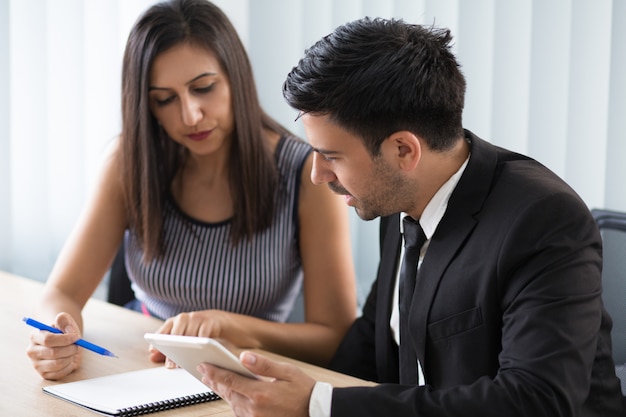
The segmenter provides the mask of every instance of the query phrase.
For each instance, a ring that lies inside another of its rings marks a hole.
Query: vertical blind
[[[588,206],[626,211],[626,192],[623,185],[626,171],[626,0],[316,0],[215,0],[232,20],[250,55],[260,96],[265,109],[290,129],[303,136],[303,129],[282,97],[281,88],[285,76],[303,54],[304,49],[338,25],[364,16],[395,17],[409,22],[450,28],[455,38],[454,48],[468,81],[464,125],[488,141],[534,157],[560,175],[580,194]],[[155,1],[141,0],[0,0],[0,269],[35,279],[45,280],[90,191],[106,147],[120,130],[120,78],[122,53],[128,32],[138,15]],[[363,299],[375,275],[378,258],[377,221],[363,222],[351,213],[354,260],[359,280],[359,300]]]

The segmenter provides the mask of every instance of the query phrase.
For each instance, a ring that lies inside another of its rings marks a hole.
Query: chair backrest
[[[603,245],[603,269],[602,276],[604,304],[613,321],[612,339],[613,345],[613,356],[616,364],[626,364],[626,213],[595,208],[592,212],[602,235]]]
[[[109,278],[107,300],[109,302],[121,306],[125,306],[126,304],[134,299],[134,293],[131,287],[131,283],[125,267],[124,256],[124,244],[122,243],[114,260],[109,273]]]

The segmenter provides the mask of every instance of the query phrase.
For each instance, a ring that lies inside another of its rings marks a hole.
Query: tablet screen
[[[219,367],[224,368],[248,377],[258,379],[258,377],[242,365],[238,358],[215,339],[204,337],[185,336],[165,334],[145,333],[144,338],[168,358],[200,380],[203,376],[195,368],[201,363],[206,362]]]

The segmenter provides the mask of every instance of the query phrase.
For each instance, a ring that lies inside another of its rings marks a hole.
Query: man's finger
[[[233,391],[239,391],[243,389],[241,382],[254,381],[250,378],[241,376],[237,374],[219,367],[211,365],[207,363],[202,363],[196,368],[203,374],[202,381],[221,397],[225,400],[230,403]],[[245,381],[238,381],[239,378]]]
[[[308,415],[308,401],[316,381],[292,365],[274,361],[264,356],[249,352],[244,352],[240,357],[243,365],[261,378],[260,380],[251,378],[205,363],[200,364],[197,369],[203,374],[202,382],[207,385],[228,403],[237,415],[275,416],[290,415],[303,416]]]
[[[293,376],[295,368],[292,366],[287,364],[274,361],[262,355],[260,355],[247,351],[245,351],[240,354],[240,360],[244,366],[257,375],[277,380],[291,381]]]

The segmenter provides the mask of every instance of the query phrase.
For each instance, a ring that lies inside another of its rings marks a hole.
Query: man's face
[[[311,179],[314,184],[326,183],[333,192],[344,196],[347,205],[354,207],[360,218],[368,220],[402,211],[404,211],[411,198],[410,185],[394,165],[393,160],[387,161],[384,152],[373,158],[360,139],[329,120],[327,116],[317,116],[305,114],[302,119],[309,142],[315,151]]]

